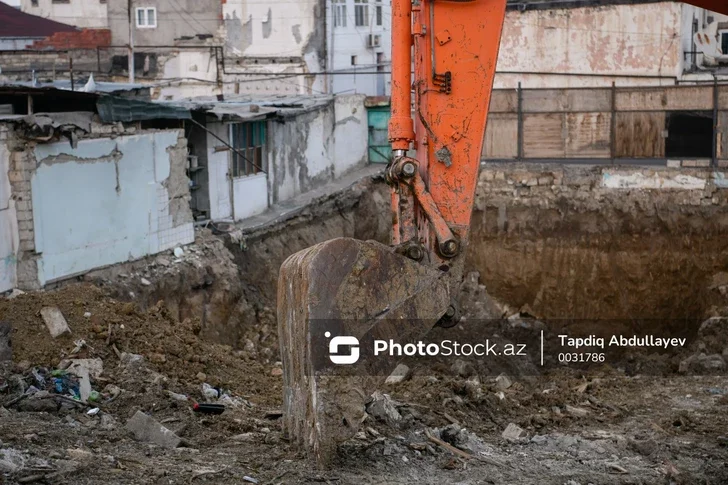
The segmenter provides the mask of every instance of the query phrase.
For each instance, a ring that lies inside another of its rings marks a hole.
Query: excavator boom
[[[460,319],[456,299],[463,273],[482,148],[507,0],[392,0],[392,89],[390,135],[394,156],[385,173],[391,192],[393,224],[391,246],[343,238],[327,241],[289,257],[281,267],[278,294],[278,327],[284,374],[284,425],[289,436],[322,463],[328,462],[337,443],[354,435],[364,415],[364,398],[385,379],[373,375],[353,377],[343,372],[323,372],[314,364],[336,347],[334,338],[342,337],[349,344],[380,338],[409,341],[423,337],[434,325],[452,326]],[[728,0],[691,0],[692,5],[728,14]]]

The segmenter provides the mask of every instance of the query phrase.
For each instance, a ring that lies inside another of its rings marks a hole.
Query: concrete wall
[[[11,197],[11,186],[8,176],[10,164],[10,153],[4,142],[6,135],[4,127],[0,127],[0,292],[8,291],[17,285],[17,271],[18,229],[14,202]]]
[[[107,3],[103,3],[98,0],[72,0],[67,3],[54,3],[53,0],[37,0],[37,6],[34,6],[32,0],[21,0],[21,11],[38,16],[51,19],[58,22],[83,28],[104,28],[108,27],[108,22]]]
[[[264,212],[268,209],[268,197],[267,174],[262,173],[260,174],[234,178],[232,182],[233,188],[233,193],[234,215],[236,220],[240,220],[260,214]]]
[[[337,96],[335,100],[334,153],[335,175],[337,177],[350,170],[366,164],[368,160],[368,116],[364,103],[366,96],[362,95],[349,95],[347,96]]]
[[[606,6],[566,9],[507,11],[495,82],[496,88],[515,88],[520,80],[524,87],[575,87],[608,86],[617,81],[619,86],[673,84],[682,74],[681,28],[683,4],[675,2]]]
[[[335,177],[334,161],[333,131],[335,114],[332,105],[290,118],[283,119],[283,123],[269,123],[269,187],[272,204],[289,199],[322,185]]]
[[[369,2],[369,26],[358,28],[355,24],[355,6],[353,0],[347,0],[347,25],[334,27],[334,12],[332,2],[328,0],[327,33],[329,64],[329,69],[338,72],[351,72],[351,75],[334,75],[329,77],[329,88],[333,94],[346,93],[358,93],[373,96],[389,95],[391,91],[391,75],[356,74],[356,72],[368,73],[376,72],[378,67],[383,71],[389,72],[391,68],[391,3],[387,1],[379,3],[374,0]],[[380,47],[368,47],[368,35],[380,35],[381,43]],[[376,6],[382,6],[382,26],[376,25]],[[377,65],[378,53],[383,55],[383,63]],[[357,64],[352,66],[352,56],[357,56]]]
[[[135,45],[160,46],[168,46],[175,45],[185,37],[206,36],[214,36],[218,35],[221,24],[220,16],[221,12],[221,2],[217,0],[149,0],[145,2],[134,2],[134,8],[143,7],[157,7],[157,28],[137,28],[134,19],[134,37]],[[108,0],[108,7],[109,27],[112,32],[112,45],[127,45],[129,40],[128,9],[128,0]]]
[[[190,207],[189,185],[185,170],[187,154],[186,141],[179,130],[132,133],[115,130],[116,138],[109,137],[112,127],[94,124],[92,129],[106,132],[79,141],[75,149],[68,142],[40,143],[14,135],[8,145],[10,156],[0,156],[0,160],[9,160],[8,176],[17,220],[17,286],[24,289],[40,288],[48,282],[69,277],[99,267],[138,258],[194,241],[194,234]],[[2,241],[0,252],[8,253]]]
[[[312,72],[324,71],[326,67],[326,40],[324,23],[326,16],[326,0],[315,0],[303,2],[263,2],[256,0],[232,0],[222,3],[223,15],[226,32],[226,53],[230,58],[242,56],[238,64],[231,63],[231,69],[245,70],[251,68],[278,73],[288,70]],[[296,78],[289,79],[286,83],[300,84],[302,90],[297,93],[320,93],[326,90],[326,81],[321,75],[302,79]],[[288,64],[287,68],[280,65]],[[266,84],[256,82],[252,84]]]

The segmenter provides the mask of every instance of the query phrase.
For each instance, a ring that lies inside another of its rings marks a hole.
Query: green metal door
[[[381,104],[377,103],[377,105],[368,107],[368,121],[369,137],[368,142],[370,163],[382,163],[386,164],[390,161],[392,153],[391,146],[388,137],[388,125],[391,114],[389,104]]]

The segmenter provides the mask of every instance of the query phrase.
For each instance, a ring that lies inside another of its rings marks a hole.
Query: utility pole
[[[135,18],[133,14],[133,10],[132,6],[133,0],[128,0],[128,10],[129,32],[128,57],[128,77],[129,83],[135,83],[135,78],[134,49],[134,22]]]

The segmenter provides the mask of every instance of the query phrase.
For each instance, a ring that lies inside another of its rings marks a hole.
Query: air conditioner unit
[[[381,45],[381,35],[369,34],[368,37],[367,47],[371,48],[380,47]]]

